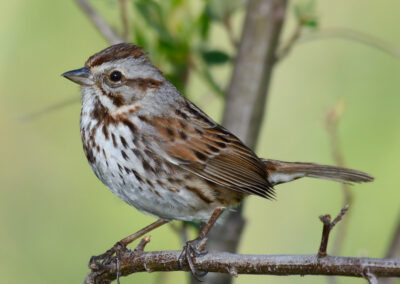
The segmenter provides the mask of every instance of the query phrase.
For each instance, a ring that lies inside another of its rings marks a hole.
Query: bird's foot
[[[98,270],[102,268],[107,265],[111,264],[113,262],[118,261],[119,256],[126,252],[130,251],[125,245],[118,241],[115,245],[104,253],[96,256],[92,256],[90,259],[89,264],[89,268],[92,270]]]
[[[206,237],[200,238],[200,237],[190,241],[186,242],[179,257],[179,262],[181,267],[182,267],[186,260],[192,274],[198,281],[202,281],[201,277],[202,278],[208,273],[203,271],[198,271],[195,266],[194,263],[196,257],[205,255],[207,252],[205,249],[207,239]]]

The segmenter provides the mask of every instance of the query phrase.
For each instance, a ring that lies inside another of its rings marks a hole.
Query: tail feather
[[[268,181],[273,185],[287,182],[304,177],[310,177],[330,180],[345,183],[353,183],[370,182],[374,180],[374,178],[368,174],[360,171],[344,168],[332,166],[322,165],[312,163],[290,162],[263,159],[268,172]]]

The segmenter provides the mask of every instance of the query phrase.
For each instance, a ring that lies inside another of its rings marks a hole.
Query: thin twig
[[[235,37],[234,32],[232,28],[231,21],[231,19],[230,15],[226,17],[225,18],[223,22],[228,35],[230,41],[233,46],[234,46],[237,50],[239,46],[239,42],[237,38]]]
[[[289,38],[286,43],[279,47],[276,53],[275,60],[277,62],[279,62],[286,58],[301,35],[302,27],[300,22],[298,22],[293,33]]]
[[[87,1],[88,0],[75,0],[78,5],[86,15],[91,21],[97,29],[109,43],[114,44],[118,43],[123,42],[123,39],[119,37],[103,18],[99,15]]]
[[[303,34],[298,41],[298,43],[304,43],[325,38],[340,38],[357,42],[372,47],[388,54],[396,58],[400,58],[400,47],[394,45],[378,37],[369,34],[354,30],[345,28],[334,27],[328,28],[320,29],[314,32],[311,32],[307,34]]]
[[[129,9],[128,4],[129,4],[127,0],[119,0],[120,13],[121,17],[122,25],[123,28],[122,37],[123,38],[125,42],[129,42],[131,38],[131,28],[129,14]]]
[[[338,101],[332,109],[328,111],[326,118],[326,126],[330,140],[331,150],[332,156],[335,163],[338,167],[346,167],[342,152],[341,145],[338,133],[338,124],[340,120],[343,115],[345,107],[345,103],[342,101]],[[346,234],[349,223],[350,218],[349,213],[345,220],[341,224],[340,228],[339,228],[333,245],[332,254],[336,255],[340,255],[340,250],[342,246],[344,238]],[[341,185],[343,196],[343,201],[342,206],[348,205],[352,205],[353,201],[353,195],[349,185],[343,182]]]
[[[43,115],[50,113],[63,108],[69,105],[76,104],[74,103],[79,103],[80,99],[80,97],[73,97],[71,98],[63,101],[49,106],[34,112],[30,113],[19,118],[18,120],[22,122],[29,122],[38,118],[42,116]]]
[[[325,257],[327,254],[327,248],[329,237],[331,231],[337,223],[341,221],[342,217],[345,215],[348,210],[349,206],[347,204],[346,206],[342,208],[342,209],[335,219],[331,222],[331,216],[329,215],[320,216],[320,219],[323,224],[323,229],[320,246],[318,253],[319,258],[320,257]]]

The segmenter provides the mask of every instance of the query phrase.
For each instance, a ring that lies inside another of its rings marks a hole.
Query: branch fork
[[[330,234],[331,231],[337,223],[341,221],[342,217],[345,215],[349,208],[349,204],[342,208],[342,209],[335,219],[331,222],[331,217],[329,214],[320,216],[319,218],[323,224],[323,228],[321,241],[320,246],[318,253],[318,257],[325,257],[327,254],[327,247]]]

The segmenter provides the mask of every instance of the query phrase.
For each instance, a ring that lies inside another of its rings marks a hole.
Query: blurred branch
[[[286,43],[279,47],[276,53],[276,58],[274,59],[278,62],[285,58],[290,52],[297,41],[299,39],[301,35],[302,27],[300,23],[297,23],[297,24],[293,33],[289,38]]]
[[[223,125],[232,131],[251,148],[255,148],[265,109],[267,94],[270,85],[275,59],[275,55],[283,23],[285,18],[286,6],[286,0],[252,0],[248,2],[247,12],[237,57],[234,68],[227,95],[227,99],[224,111]]]
[[[397,222],[397,228],[396,228],[394,233],[393,238],[387,252],[386,256],[389,257],[400,257],[400,213]]]
[[[75,104],[80,102],[80,97],[74,97],[63,101],[59,103],[54,104],[39,110],[23,116],[18,119],[19,121],[24,122],[29,122],[42,116],[43,115],[47,114],[52,112],[63,108],[69,105]]]
[[[131,26],[130,22],[128,4],[128,0],[119,0],[120,13],[121,17],[122,25],[123,28],[122,37],[125,42],[129,42],[131,38]]]
[[[361,32],[345,28],[325,28],[306,34],[302,35],[298,42],[299,43],[304,43],[315,40],[333,38],[340,38],[358,42],[371,47],[377,49],[390,55],[396,58],[400,58],[400,48],[378,37]]]
[[[397,219],[397,226],[393,235],[393,237],[389,246],[385,257],[388,258],[395,258],[399,259],[400,255],[400,213]],[[390,278],[386,279],[382,279],[382,284],[394,284],[398,281],[397,280],[393,278]]]
[[[327,256],[326,251],[329,233],[342,218],[349,207],[345,207],[331,223],[329,215],[321,216],[321,220],[324,224],[320,249],[317,255],[245,255],[222,252],[212,252],[196,257],[193,263],[197,271],[218,272],[227,275],[235,276],[242,274],[287,275],[320,275],[362,277],[366,278],[371,283],[375,283],[376,277],[400,277],[400,258],[377,259],[371,258],[358,258]],[[110,283],[122,276],[126,276],[133,273],[145,271],[149,272],[160,271],[191,271],[187,261],[181,264],[180,259],[181,251],[170,251],[144,252],[144,249],[151,239],[145,236],[133,252],[122,245],[115,246],[115,256],[102,263],[91,262],[89,266],[93,271],[84,279],[84,284],[103,284]]]
[[[345,164],[342,152],[340,140],[338,134],[338,124],[340,120],[343,115],[345,107],[345,103],[342,101],[338,101],[334,107],[327,112],[326,119],[326,126],[330,140],[331,150],[333,159],[335,163],[338,167],[345,167]],[[336,235],[336,238],[333,247],[333,254],[340,254],[340,250],[348,227],[350,219],[348,215],[347,217],[342,223]],[[353,195],[350,188],[348,184],[342,183],[341,186],[343,194],[343,206],[350,205],[353,203]]]
[[[87,0],[76,0],[76,2],[81,9],[91,21],[97,29],[109,43],[114,44],[118,43],[123,42],[123,39],[118,36],[108,24],[93,8],[88,2]]]
[[[234,34],[231,23],[231,19],[230,15],[226,17],[223,22],[228,35],[230,41],[233,46],[237,49],[239,48],[239,43]]]
[[[234,133],[253,150],[256,146],[256,142],[258,137],[265,112],[267,97],[273,71],[276,51],[285,17],[287,0],[248,0],[246,15],[234,67],[227,94],[222,124]],[[230,252],[236,252],[242,231],[245,225],[245,221],[242,215],[243,204],[235,211],[231,211],[221,225],[214,228],[209,234],[208,249]],[[204,284],[226,284],[231,283],[232,279],[229,274],[210,274],[205,280]]]
[[[316,30],[312,32],[306,34],[302,33],[302,26],[300,22],[296,26],[295,30],[291,36],[278,50],[276,56],[276,61],[279,62],[285,58],[292,50],[296,43],[305,43],[316,40],[334,38],[340,38],[360,43],[379,50],[396,58],[400,58],[400,48],[378,37],[357,31],[349,29],[343,28],[328,28]]]

